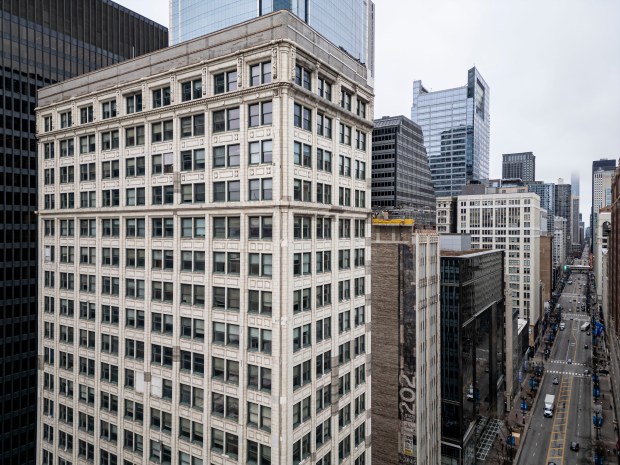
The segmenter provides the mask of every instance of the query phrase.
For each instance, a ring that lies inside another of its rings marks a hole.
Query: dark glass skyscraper
[[[0,463],[4,465],[33,464],[35,459],[37,388],[37,266],[37,239],[35,213],[37,202],[35,115],[37,89],[47,85],[167,46],[167,29],[108,0],[38,0],[20,1],[0,0],[0,16],[2,36],[0,79]],[[71,127],[71,119],[60,122]]]
[[[502,169],[502,179],[520,179],[524,182],[535,182],[535,158],[536,158],[532,152],[525,152],[523,153],[519,153],[503,154]]]
[[[418,80],[413,82],[413,103],[410,118],[422,128],[436,195],[441,196],[459,195],[463,186],[471,181],[487,181],[489,176],[490,138],[490,94],[489,87],[475,67],[468,70],[468,80],[466,85],[451,89],[430,92],[422,86],[422,82]]]
[[[403,116],[385,117],[374,121],[375,125],[373,132],[372,177],[372,209],[407,209],[414,212],[427,213],[431,216],[434,225],[436,204],[432,181],[421,128],[409,119]]]
[[[369,0],[350,0],[346,1],[324,0],[218,0],[214,1],[192,0],[171,0],[171,15],[170,19],[171,37],[171,44],[175,44],[201,36],[279,10],[289,10],[334,44],[344,50],[350,55],[365,64],[372,75],[374,68],[374,4]]]

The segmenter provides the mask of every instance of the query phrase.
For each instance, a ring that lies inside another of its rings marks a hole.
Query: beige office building
[[[40,90],[37,122],[39,141],[40,320],[39,331],[39,463],[47,465],[93,463],[104,465],[171,464],[370,464],[370,222],[370,141],[373,117],[373,91],[367,82],[367,68],[341,51],[292,14],[282,11]]]

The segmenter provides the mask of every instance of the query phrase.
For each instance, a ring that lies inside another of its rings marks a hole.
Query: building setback
[[[39,463],[56,464],[56,457],[78,463],[84,455],[100,464],[248,462],[294,464],[309,460],[320,465],[346,460],[355,465],[370,463],[370,302],[369,181],[370,146],[363,145],[372,132],[373,96],[365,67],[328,42],[291,13],[282,11],[41,90],[38,113],[41,248],[40,343]],[[64,440],[72,436],[73,450],[50,444],[47,436],[52,429]],[[69,111],[77,124],[67,129],[56,123]],[[336,96],[347,92],[352,110],[339,106]],[[53,144],[62,156],[44,157],[46,145]],[[62,155],[64,141],[74,142],[76,152]],[[71,428],[64,421],[71,410],[79,427]],[[49,170],[61,175],[50,183]],[[61,337],[49,338],[51,326]],[[94,120],[80,118],[93,112]],[[60,389],[50,389],[51,378]]]
[[[404,116],[386,117],[375,120],[375,126],[373,130],[372,151],[372,208],[380,210],[393,209],[402,209],[414,212],[427,213],[432,216],[434,223],[435,209],[435,196],[423,139],[423,135],[419,126]]]
[[[503,154],[502,169],[502,179],[521,179],[522,182],[526,183],[535,181],[535,160],[536,158],[532,152],[519,153]]]
[[[463,186],[472,181],[487,181],[489,176],[490,118],[490,89],[476,68],[471,68],[468,72],[468,80],[466,85],[452,89],[429,92],[419,80],[413,82],[413,103],[410,118],[422,128],[427,153],[436,196],[461,195]]]
[[[441,361],[442,463],[476,464],[476,448],[487,424],[491,426],[488,420],[502,418],[505,410],[504,400],[505,378],[504,284],[503,280],[504,252],[497,250],[468,250],[454,247],[449,235],[441,235]]]
[[[0,63],[0,204],[0,327],[5,328],[0,337],[0,398],[5,407],[0,410],[0,464],[35,464],[36,439],[37,365],[37,291],[38,287],[36,221],[34,214],[37,209],[37,146],[35,138],[35,111],[38,88],[167,46],[167,29],[111,1],[101,0],[14,1],[0,0],[0,18],[3,41]],[[57,124],[71,125],[71,121],[64,119]]]
[[[413,463],[420,465],[432,465],[440,463],[440,395],[440,357],[439,284],[440,278],[438,237],[434,231],[416,231],[411,220],[374,219],[372,229],[372,267],[373,271],[372,308],[373,342],[380,350],[373,354],[372,415],[373,427],[372,438],[374,463],[385,465],[405,465]]]

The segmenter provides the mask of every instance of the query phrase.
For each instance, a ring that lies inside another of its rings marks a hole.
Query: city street
[[[582,324],[589,322],[589,315],[581,310],[581,305],[585,300],[585,284],[581,288],[579,283],[585,283],[585,275],[574,273],[571,277],[574,283],[566,285],[558,303],[563,307],[562,313],[565,330],[559,330],[549,358],[545,363],[545,375],[539,388],[538,398],[534,411],[525,415],[531,415],[529,429],[526,436],[518,462],[523,465],[537,463],[573,464],[586,455],[591,435],[590,402],[590,376],[583,374],[591,362],[588,331],[581,331]],[[544,399],[547,394],[555,394],[555,406],[553,418],[543,417]],[[580,443],[580,451],[571,451],[570,446],[573,441]],[[558,384],[554,386],[553,381],[557,376]]]

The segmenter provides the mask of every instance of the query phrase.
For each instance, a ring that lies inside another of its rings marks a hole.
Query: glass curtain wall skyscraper
[[[170,11],[171,45],[201,36],[261,16],[280,10],[289,10],[334,44],[347,52],[351,56],[365,64],[372,75],[374,70],[374,4],[369,0],[351,0],[345,1],[323,0],[221,0],[207,1],[201,0],[170,0]]]
[[[413,104],[411,112],[412,120],[422,128],[436,195],[441,196],[459,195],[463,186],[471,181],[486,181],[489,176],[490,108],[490,88],[475,67],[468,70],[468,80],[466,85],[452,89],[429,92],[419,80],[413,82]]]
[[[37,208],[37,151],[35,113],[37,90],[45,86],[167,46],[168,40],[166,28],[108,0],[38,0],[20,1],[0,0],[0,26],[3,36],[0,72],[0,329],[0,400],[0,461],[1,465],[34,464],[36,450],[37,358],[37,287],[43,278],[37,274],[37,241],[35,212]],[[65,143],[55,149],[50,145],[41,148],[40,158],[67,160],[75,152],[72,144]],[[55,178],[64,184],[78,175],[65,165],[62,172],[52,170],[46,173],[48,182]],[[78,116],[65,113],[55,127],[72,128]],[[52,327],[48,337],[56,337]]]

